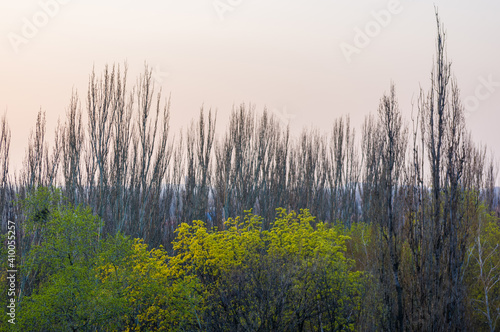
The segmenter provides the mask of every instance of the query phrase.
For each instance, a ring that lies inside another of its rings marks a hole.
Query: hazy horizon
[[[253,103],[259,113],[266,107],[278,117],[288,121],[295,136],[305,127],[315,126],[323,132],[329,131],[335,118],[348,114],[359,135],[364,116],[376,111],[381,97],[393,80],[403,114],[409,121],[413,102],[417,101],[420,86],[428,90],[434,54],[436,28],[434,10],[436,4],[447,33],[448,55],[464,101],[469,101],[467,123],[476,143],[487,144],[489,150],[500,158],[499,134],[500,76],[500,44],[494,41],[500,26],[500,3],[489,1],[474,3],[463,0],[453,2],[437,1],[317,1],[313,3],[302,1],[234,1],[219,0],[182,2],[84,1],[41,0],[37,1],[0,2],[1,65],[0,100],[1,114],[6,114],[12,132],[11,161],[12,169],[18,171],[24,157],[30,131],[35,125],[37,111],[46,110],[48,140],[50,144],[59,118],[64,119],[73,88],[79,92],[84,109],[88,78],[94,66],[98,76],[106,64],[129,64],[128,83],[131,87],[146,63],[154,70],[157,86],[161,86],[165,98],[171,95],[171,130],[176,133],[196,118],[201,106],[218,111],[217,127],[220,134],[225,128],[234,104]],[[360,44],[359,30],[370,36]]]

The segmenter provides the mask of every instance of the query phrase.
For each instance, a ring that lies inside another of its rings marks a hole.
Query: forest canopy
[[[216,136],[216,113],[202,108],[198,118],[188,129],[173,136],[169,124],[170,104],[155,87],[151,69],[147,66],[133,88],[127,86],[127,66],[107,65],[102,74],[92,71],[86,97],[73,92],[65,119],[57,125],[54,144],[47,143],[45,113],[39,111],[21,170],[9,170],[10,129],[5,115],[0,121],[0,213],[2,217],[2,257],[7,257],[10,223],[15,225],[16,260],[19,271],[15,292],[16,326],[10,325],[3,314],[0,330],[39,331],[382,331],[497,331],[500,327],[500,191],[495,185],[499,168],[484,146],[476,144],[467,128],[458,84],[446,55],[446,34],[437,14],[436,48],[429,90],[421,89],[410,121],[402,116],[394,83],[390,85],[373,114],[367,116],[358,133],[346,115],[335,120],[329,134],[306,128],[298,137],[266,110],[258,115],[250,104],[235,107],[224,135]],[[0,278],[1,305],[8,311],[7,262],[4,258]]]

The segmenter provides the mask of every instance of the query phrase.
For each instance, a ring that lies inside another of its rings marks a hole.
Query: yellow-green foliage
[[[177,230],[177,237],[173,244],[174,252],[171,256],[161,247],[150,249],[139,239],[132,240],[120,234],[103,240],[100,234],[100,221],[87,209],[62,205],[53,205],[50,218],[44,225],[38,225],[43,234],[31,250],[22,267],[25,274],[30,277],[33,293],[21,298],[18,329],[24,331],[65,331],[69,330],[94,331],[178,331],[211,330],[226,331],[249,330],[280,331],[325,329],[334,331],[353,330],[360,308],[364,276],[354,269],[355,261],[345,257],[346,243],[350,238],[337,229],[318,222],[305,210],[298,214],[280,209],[270,230],[263,230],[261,224],[262,218],[248,211],[245,217],[227,220],[225,231],[209,230],[202,221],[181,224]]]
[[[107,254],[101,255],[101,261],[97,269],[99,280],[103,283],[102,288],[109,289],[108,294],[114,294],[115,298],[120,299],[121,312],[120,323],[121,329],[132,331],[174,331],[193,328],[192,324],[195,320],[201,299],[194,291],[196,284],[196,279],[188,276],[184,278],[173,278],[168,262],[168,256],[163,248],[148,250],[142,240],[134,240],[126,256],[119,257],[111,257]]]
[[[242,223],[238,217],[236,220],[230,219],[226,222],[227,230],[209,232],[202,221],[194,221],[192,226],[185,223],[181,224],[177,231],[178,235],[173,247],[176,253],[171,259],[172,275],[178,277],[193,274],[206,275],[210,274],[216,276],[232,268],[240,266],[249,262],[256,258],[256,254],[263,248],[263,240],[260,228],[260,217],[248,214]]]
[[[362,273],[351,271],[354,262],[345,258],[345,241],[349,238],[323,223],[312,226],[314,219],[306,209],[297,215],[294,211],[288,214],[281,208],[271,230],[261,230],[261,218],[248,212],[243,221],[230,219],[226,223],[226,231],[210,232],[201,221],[195,221],[192,225],[181,224],[174,246],[176,254],[170,259],[172,278],[196,276],[201,283],[199,291],[204,294],[205,315],[203,323],[210,327],[225,330],[247,329],[254,330],[288,330],[306,326],[312,327],[320,324],[325,328],[336,330],[352,330],[359,310]]]

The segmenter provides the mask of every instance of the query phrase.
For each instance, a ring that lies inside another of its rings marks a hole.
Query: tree
[[[94,282],[95,278],[92,272],[93,265],[96,254],[99,250],[101,221],[87,208],[70,206],[62,203],[59,190],[52,192],[44,188],[40,188],[24,201],[24,208],[29,218],[24,230],[25,236],[33,239],[22,263],[21,268],[23,279],[18,298],[20,311],[19,315],[20,319],[19,324],[31,330],[76,330],[86,327],[91,320],[90,316],[95,302]],[[44,216],[40,219],[40,210]]]
[[[185,187],[183,199],[183,220],[192,220],[196,219],[208,221],[213,225],[211,218],[216,217],[209,211],[209,198],[211,194],[212,172],[212,148],[214,140],[215,128],[216,121],[210,109],[207,119],[205,119],[203,107],[200,111],[199,120],[196,125],[192,122],[190,130],[186,133],[187,141],[187,158],[186,162],[187,168],[187,175],[185,181]]]
[[[496,331],[500,318],[500,227],[497,220],[493,215],[486,212],[486,208],[482,205],[480,215],[480,222],[475,239],[468,251],[466,269],[466,276],[468,287],[470,306],[472,307],[474,318],[474,326],[485,330]]]
[[[9,194],[11,190],[9,190],[10,181],[9,180],[9,156],[10,148],[11,132],[7,122],[6,115],[4,114],[0,121],[0,216],[3,220],[1,221],[10,220],[8,217],[9,213],[9,202],[11,198]],[[4,232],[6,225],[2,222],[1,228]]]
[[[178,236],[174,244],[175,255],[170,259],[172,278],[195,277],[199,282],[197,293],[204,294],[204,310],[201,319],[202,328],[211,331],[271,330],[278,331],[322,329],[332,331],[353,330],[359,309],[363,279],[362,273],[351,271],[354,262],[345,258],[345,242],[348,238],[322,222],[313,227],[314,218],[305,209],[300,215],[280,208],[270,230],[262,230],[262,218],[248,212],[243,220],[230,218],[226,223],[226,231],[210,232],[202,221],[196,221],[191,225],[184,223],[178,228]]]
[[[465,286],[461,277],[469,237],[477,216],[478,188],[483,171],[482,155],[478,153],[465,129],[463,111],[458,88],[451,76],[451,65],[446,57],[446,36],[436,11],[437,34],[436,47],[436,62],[432,70],[430,91],[426,94],[421,90],[418,107],[419,112],[418,127],[414,125],[413,140],[413,160],[408,173],[408,190],[407,230],[411,260],[415,265],[410,268],[408,295],[410,307],[407,311],[413,330],[465,330]],[[417,143],[418,129],[420,129],[420,143]],[[429,175],[425,172],[428,164]]]
[[[379,117],[378,127],[380,143],[380,173],[377,186],[380,186],[379,192],[381,196],[381,210],[374,220],[379,226],[379,235],[383,242],[382,246],[388,248],[390,266],[392,278],[385,277],[384,282],[391,286],[383,289],[395,289],[397,299],[395,305],[397,309],[396,314],[389,317],[389,321],[396,324],[390,328],[401,331],[405,329],[404,325],[403,288],[401,271],[403,238],[402,233],[403,218],[396,211],[403,209],[403,202],[401,198],[403,172],[405,167],[407,140],[407,129],[403,123],[401,113],[396,98],[394,85],[391,85],[390,95],[384,95],[380,102],[378,113]],[[382,258],[380,269],[384,269],[385,262]],[[386,299],[392,298],[389,290]],[[388,301],[389,308],[392,301]]]

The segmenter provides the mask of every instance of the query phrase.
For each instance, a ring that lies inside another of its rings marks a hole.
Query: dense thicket
[[[32,294],[23,294],[17,313],[17,328],[22,331],[108,331],[119,330],[148,331],[165,330],[238,331],[259,330],[272,331],[313,330],[320,326],[327,330],[352,330],[361,312],[361,298],[366,293],[364,272],[354,270],[354,260],[345,256],[347,238],[342,228],[334,228],[317,221],[305,210],[298,214],[280,209],[269,230],[262,229],[262,218],[247,212],[244,218],[227,219],[225,231],[210,231],[202,221],[180,224],[174,243],[174,254],[168,255],[164,248],[149,249],[142,239],[133,240],[120,234],[103,238],[101,233],[102,223],[88,208],[74,207],[62,196],[61,191],[40,188],[23,202],[23,210],[29,215],[25,230],[28,235],[37,237],[37,244],[32,247],[22,267],[22,274],[29,277],[30,284],[21,289],[33,288]],[[40,204],[51,210],[43,222],[37,217]]]
[[[103,268],[114,261],[103,262],[104,239],[121,233],[145,242],[122,242],[127,253],[113,253],[108,255],[134,255],[134,263],[121,259],[123,279],[134,264],[147,264],[145,260],[156,257],[160,275],[163,262],[181,258],[179,247],[188,231],[205,231],[210,239],[224,242],[238,227],[227,220],[244,217],[246,208],[262,218],[258,226],[241,226],[264,242],[259,252],[249,251],[246,263],[234,262],[229,270],[215,262],[216,270],[208,273],[199,261],[184,262],[192,271],[189,277],[171,280],[168,274],[163,276],[171,294],[202,286],[208,299],[195,292],[187,297],[168,295],[158,308],[192,306],[195,310],[170,319],[177,322],[189,315],[187,329],[234,330],[275,330],[272,324],[283,324],[285,330],[341,330],[356,326],[363,330],[443,331],[475,329],[495,331],[500,323],[500,292],[498,218],[500,214],[499,189],[494,187],[498,168],[484,147],[475,144],[466,128],[459,89],[446,56],[446,36],[437,16],[436,54],[428,91],[421,90],[410,123],[403,118],[393,84],[381,99],[376,114],[368,115],[358,135],[346,116],[334,121],[329,134],[308,128],[297,138],[267,110],[258,115],[251,105],[240,105],[233,110],[228,127],[220,137],[216,137],[216,114],[203,109],[190,127],[174,136],[169,129],[170,103],[155,86],[151,70],[147,66],[133,88],[127,87],[127,69],[119,66],[106,67],[101,76],[92,71],[84,103],[76,91],[71,97],[65,120],[59,123],[51,147],[46,140],[45,112],[40,111],[30,138],[23,167],[15,173],[9,169],[10,130],[5,115],[0,122],[0,207],[3,234],[9,219],[18,225],[18,254],[20,264],[26,268],[18,287],[18,302],[62,296],[63,285],[78,269]],[[348,274],[363,270],[363,299],[357,303],[356,315],[340,325],[331,323],[347,314],[340,307],[329,313],[331,297],[355,299],[352,287],[343,282],[335,294],[318,293],[318,299],[296,298],[308,311],[286,307],[296,294],[279,303],[280,287],[305,287],[302,292],[318,291],[331,281],[324,271],[334,269],[327,256],[316,254],[317,261],[306,263],[293,255],[276,256],[265,237],[277,231],[276,208],[292,211],[309,210],[321,223],[306,218],[312,232],[340,227],[347,235],[345,256],[354,259],[341,268]],[[84,265],[68,268],[55,260],[40,270],[32,268],[34,253],[51,261],[54,256],[45,251],[49,239],[85,229],[98,239],[77,239],[74,251]],[[153,300],[136,311],[118,313],[125,320],[140,319]],[[116,314],[99,302],[84,310],[104,307],[92,324]],[[75,217],[81,223],[70,226],[72,217],[60,209],[62,202],[76,208]],[[37,188],[60,188],[57,195],[34,195]],[[66,223],[52,235],[45,225],[56,220]],[[254,287],[267,281],[265,297]],[[58,263],[66,267],[61,277],[53,269]],[[163,251],[145,254],[145,244]],[[257,314],[259,305],[268,305],[266,312]],[[210,274],[223,268],[224,276]],[[116,329],[130,324],[120,320]],[[161,311],[148,312],[161,318]],[[206,307],[203,301],[219,304]],[[176,229],[180,238],[174,242]]]

